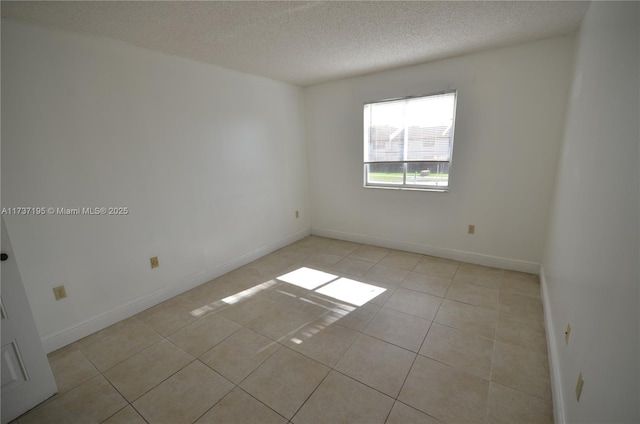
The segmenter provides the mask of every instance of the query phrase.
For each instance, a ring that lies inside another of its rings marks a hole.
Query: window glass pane
[[[368,160],[373,162],[378,161],[395,161],[404,159],[404,102],[389,102],[369,105],[370,121],[369,120]]]
[[[452,133],[455,94],[447,94],[408,100],[406,113],[408,137],[407,150],[407,160],[450,160],[450,156],[453,132]]]
[[[404,168],[404,163],[374,163],[366,165],[367,171],[367,184],[403,184]]]
[[[413,162],[407,164],[407,175],[406,184],[409,185],[437,188],[444,188],[448,187],[449,179],[449,162]]]

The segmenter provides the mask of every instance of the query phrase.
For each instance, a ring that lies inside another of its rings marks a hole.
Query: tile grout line
[[[408,378],[412,371],[416,361],[417,361],[419,354],[420,353],[416,353],[416,356],[414,357],[410,367],[407,373],[404,378],[401,386],[397,396],[395,400],[399,401],[400,396]],[[425,335],[420,347],[418,350],[418,352],[421,350],[431,329],[433,322],[432,320],[431,323],[429,327],[429,329]],[[440,308],[442,302],[440,302],[438,309],[434,315],[434,320]]]

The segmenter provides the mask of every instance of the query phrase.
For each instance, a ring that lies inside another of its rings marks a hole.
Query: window
[[[383,101],[365,104],[364,109],[364,173],[365,187],[416,189],[436,191],[448,191],[454,134],[456,91],[441,94]]]

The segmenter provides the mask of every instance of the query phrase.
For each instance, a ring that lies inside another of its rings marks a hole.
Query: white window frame
[[[450,90],[441,92],[424,95],[389,99],[365,103],[363,109],[364,148],[363,161],[363,176],[365,188],[374,188],[423,191],[440,192],[448,192],[451,187],[451,178],[453,151],[457,103],[457,90]],[[408,135],[408,126],[404,127],[403,159],[390,161],[368,160],[370,129],[370,116],[368,116],[368,108],[372,105],[389,102],[409,101],[438,96],[446,95],[449,94],[454,94],[453,107],[453,113],[450,134],[448,160],[408,160],[407,155]],[[436,185],[411,183],[407,183],[408,167],[410,163],[448,164],[448,176],[446,185]],[[395,164],[402,165],[403,179],[402,183],[385,183],[377,181],[369,181],[369,169],[371,164]]]

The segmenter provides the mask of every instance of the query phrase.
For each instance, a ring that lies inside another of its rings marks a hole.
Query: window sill
[[[395,190],[405,191],[424,192],[428,192],[447,193],[450,191],[450,187],[444,188],[417,188],[401,186],[400,187],[388,186],[368,185],[364,185],[363,188],[368,189],[372,189]]]

